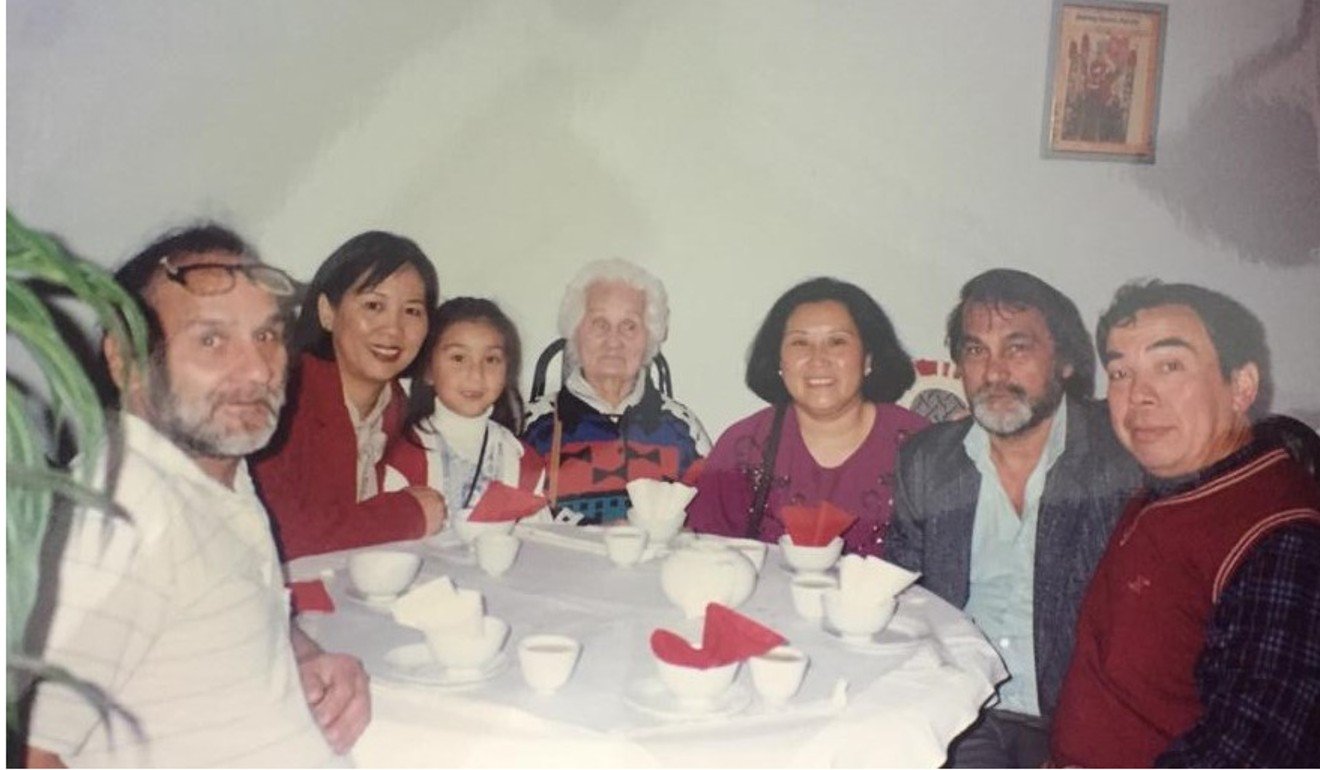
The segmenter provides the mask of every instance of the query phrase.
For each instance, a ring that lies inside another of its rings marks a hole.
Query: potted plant
[[[68,254],[51,238],[28,228],[7,211],[6,315],[7,333],[28,352],[46,387],[44,395],[20,386],[11,369],[7,371],[6,427],[7,455],[7,565],[7,719],[10,730],[20,730],[17,705],[36,677],[53,677],[73,682],[65,673],[42,665],[36,651],[25,649],[25,637],[43,575],[39,556],[52,511],[89,507],[112,510],[112,504],[96,479],[96,468],[104,453],[110,450],[103,408],[86,370],[57,328],[50,306],[54,297],[67,296],[91,309],[100,325],[143,361],[146,354],[146,324],[134,300],[99,266]],[[66,434],[78,455],[66,465],[50,460],[47,449],[61,433]],[[54,417],[54,432],[33,417],[45,409]],[[60,501],[74,504],[61,508]]]

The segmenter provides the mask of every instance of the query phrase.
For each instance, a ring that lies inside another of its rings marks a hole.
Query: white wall
[[[861,283],[884,304],[913,353],[942,358],[942,321],[962,282],[987,266],[1008,265],[1036,272],[1071,295],[1093,320],[1121,281],[1143,275],[1196,281],[1240,296],[1264,318],[1274,348],[1279,408],[1320,422],[1320,166],[1317,162],[1317,23],[1299,32],[1303,0],[1173,0],[1170,10],[1155,167],[1039,158],[1051,9],[1048,3],[721,1],[252,2],[11,0],[8,6],[8,204],[32,225],[57,233],[77,252],[114,265],[168,226],[209,215],[235,225],[270,259],[305,279],[340,241],[366,228],[388,228],[415,238],[439,265],[444,294],[493,295],[521,324],[531,358],[551,338],[560,287],[583,260],[627,256],[653,269],[668,285],[674,317],[667,346],[679,395],[715,433],[757,404],[740,383],[744,353],[760,318],[778,293],[806,275],[831,274]]]

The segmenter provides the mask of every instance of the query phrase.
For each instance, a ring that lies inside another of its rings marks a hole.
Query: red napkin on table
[[[315,612],[332,613],[335,609],[334,603],[321,580],[293,582],[289,585],[294,613]]]
[[[824,546],[840,535],[856,521],[857,517],[841,509],[826,500],[810,506],[785,506],[781,509],[780,516],[793,544],[801,546]]]
[[[482,495],[478,503],[468,518],[470,522],[495,522],[515,520],[532,514],[549,504],[546,498],[508,485],[498,481],[492,481]]]
[[[774,631],[720,604],[713,602],[707,605],[701,647],[695,648],[683,637],[665,629],[654,630],[650,641],[652,650],[661,660],[675,665],[703,669],[725,665],[762,654],[786,642],[785,638]]]

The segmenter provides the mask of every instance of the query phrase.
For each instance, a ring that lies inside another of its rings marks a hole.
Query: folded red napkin
[[[793,543],[800,546],[824,546],[840,535],[856,521],[857,517],[841,509],[827,501],[822,501],[814,505],[806,506],[785,506],[781,509],[780,516]]]
[[[293,582],[289,585],[294,613],[313,612],[333,613],[335,607],[334,603],[321,580]]]
[[[774,631],[718,603],[707,604],[701,647],[695,649],[686,639],[668,630],[656,629],[649,640],[654,654],[662,660],[675,665],[702,669],[725,665],[762,654],[786,642],[785,638]]]
[[[505,484],[498,481],[492,481],[483,494],[467,520],[474,522],[495,522],[515,520],[530,515],[548,504],[546,498]]]

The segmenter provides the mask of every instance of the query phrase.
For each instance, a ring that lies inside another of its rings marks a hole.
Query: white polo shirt
[[[30,726],[29,744],[55,753],[72,766],[325,766],[345,763],[330,750],[305,703],[290,641],[288,600],[266,513],[254,490],[246,465],[240,467],[232,491],[206,475],[191,459],[141,419],[122,414],[124,453],[113,495],[127,517],[113,520],[89,511],[78,514],[62,559],[57,598],[44,659],[101,688],[111,700],[111,714],[102,717],[96,705],[67,686],[46,682],[38,690]]]

